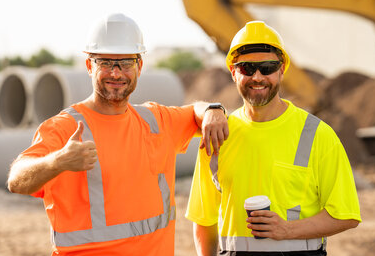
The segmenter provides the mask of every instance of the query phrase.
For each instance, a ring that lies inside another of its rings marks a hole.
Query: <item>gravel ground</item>
[[[0,189],[0,256],[30,256],[51,255],[50,233],[48,220],[44,211],[43,204],[41,200],[26,196],[11,194],[3,189]],[[329,238],[328,241],[328,254],[331,256],[351,256],[358,255],[371,256],[375,254],[375,188],[358,191],[363,221],[356,229],[349,230]],[[192,256],[196,255],[192,235],[192,226],[191,222],[184,218],[190,186],[190,178],[182,178],[177,181],[176,186],[177,219],[176,230],[176,256]]]

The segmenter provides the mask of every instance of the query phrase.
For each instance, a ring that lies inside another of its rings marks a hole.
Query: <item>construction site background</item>
[[[359,127],[375,126],[375,79],[359,73],[345,72],[333,78],[326,78],[317,72],[306,70],[321,89],[320,102],[317,109],[312,110],[316,115],[332,126],[342,141],[352,164],[360,201],[363,222],[355,229],[343,232],[328,239],[328,251],[330,256],[375,255],[375,208],[374,204],[375,194],[375,157],[369,155],[362,141],[356,137],[355,132]],[[45,213],[42,201],[31,197],[11,194],[3,189],[0,190],[0,255],[24,256],[49,255],[51,251],[49,223]],[[189,72],[181,72],[179,76],[183,82],[186,94],[185,104],[196,100],[220,101],[231,111],[242,105],[242,101],[228,71],[221,67],[211,67],[199,71]],[[176,237],[176,256],[195,255],[192,233],[192,223],[184,218],[191,181],[191,175],[183,177],[178,177],[176,181],[177,226]],[[282,90],[282,96],[293,101],[293,95]]]
[[[352,166],[358,192],[363,222],[356,228],[328,238],[328,256],[375,255],[375,156],[371,155],[362,140],[357,137],[356,132],[359,128],[375,126],[375,35],[374,25],[351,15],[344,17],[339,13],[333,13],[323,10],[307,12],[301,9],[297,9],[280,12],[280,7],[274,8],[258,6],[250,6],[257,14],[257,18],[267,21],[283,35],[293,60],[298,63],[314,82],[318,93],[318,103],[315,108],[309,110],[327,123],[334,129],[344,145]],[[0,186],[0,255],[24,256],[47,255],[51,254],[50,229],[42,200],[26,196],[11,194]],[[204,100],[213,102],[220,101],[230,112],[242,105],[242,101],[232,80],[229,72],[225,69],[223,54],[199,49],[197,54],[207,60],[206,68],[197,71],[179,72],[185,93],[184,103],[190,103],[197,100]],[[192,231],[192,223],[184,218],[191,181],[192,169],[189,175],[179,176],[176,181],[176,202],[177,206],[176,231],[176,256],[195,255]],[[152,67],[154,61],[174,50],[167,47],[152,50],[145,58],[145,69]],[[281,85],[281,96],[293,102],[296,96]],[[307,36],[299,32],[303,26]],[[83,60],[79,59],[78,63],[84,64]],[[298,30],[287,29],[293,26]],[[294,21],[304,19],[298,24]],[[7,145],[0,145],[4,149]]]

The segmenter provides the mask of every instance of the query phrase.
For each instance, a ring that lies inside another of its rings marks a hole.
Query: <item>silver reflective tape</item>
[[[87,172],[88,186],[89,190],[90,210],[92,225],[92,229],[61,233],[53,231],[53,240],[56,246],[66,247],[69,246],[75,246],[95,242],[102,242],[132,237],[152,233],[158,229],[167,227],[170,220],[174,220],[176,217],[176,211],[175,206],[170,207],[170,190],[164,174],[160,173],[158,176],[158,183],[162,198],[163,204],[163,213],[157,216],[148,219],[132,222],[109,226],[106,226],[104,204],[104,198],[101,171],[98,160],[94,169]],[[82,140],[93,140],[91,132],[86,123],[83,116],[72,108],[64,110],[64,111],[72,115],[78,123],[79,119],[84,122],[85,128],[82,136]]]
[[[301,134],[296,154],[294,162],[294,166],[295,165],[303,167],[307,167],[308,165],[311,150],[317,128],[321,120],[313,115],[309,114],[308,115],[306,119],[304,127]]]
[[[218,156],[212,153],[210,163],[210,167],[212,174],[212,180],[214,184],[219,192],[222,192],[219,181],[218,180],[217,171],[218,173]]]
[[[288,221],[297,220],[300,218],[301,206],[299,205],[290,209],[287,209],[287,219]]]
[[[54,238],[56,246],[64,247],[73,246],[94,242],[102,242],[132,237],[151,233],[159,229],[167,227],[170,220],[174,220],[176,217],[176,211],[175,206],[170,207],[169,201],[170,195],[170,191],[167,183],[164,174],[158,174],[159,186],[163,200],[164,212],[157,216],[151,218],[138,221],[109,226],[97,227],[93,227],[92,229],[75,231],[71,232],[63,233],[54,232],[55,238]]]
[[[103,242],[132,237],[151,233],[159,229],[164,228],[168,226],[170,220],[174,220],[176,215],[176,211],[175,206],[172,206],[170,211],[154,217],[136,222],[132,222],[121,224],[96,228],[91,229],[87,230],[82,230],[64,233],[55,232],[55,238],[56,246],[64,247],[80,245],[95,242]]]
[[[133,105],[133,107],[137,112],[148,124],[150,128],[151,133],[159,134],[159,129],[157,121],[154,115],[151,110],[150,111],[147,107],[139,105]]]
[[[249,251],[247,252],[256,251],[261,252],[288,251],[301,251],[318,250],[322,245],[322,238],[315,239],[301,240],[283,240],[277,241],[269,238],[265,239],[256,239],[253,237],[220,237],[220,242],[221,250],[230,251]]]
[[[91,170],[86,172],[87,174],[87,180],[89,192],[90,206],[91,222],[93,227],[104,227],[106,224],[104,208],[104,197],[103,190],[102,173],[99,161],[96,161],[94,168]],[[82,141],[94,141],[90,128],[87,124],[85,119],[81,113],[77,112],[74,108],[71,107],[63,110],[72,116],[78,124],[78,121],[82,121],[84,125],[82,137]]]
[[[90,210],[92,226],[95,227],[101,227],[106,226],[105,214],[104,209],[104,199],[102,179],[102,174],[99,161],[96,161],[94,168],[91,170],[86,172],[87,174],[88,188],[89,192]],[[82,141],[94,141],[91,130],[89,128],[82,114],[76,111],[74,108],[71,107],[64,110],[66,112],[70,114],[76,121],[78,124],[78,121],[82,121],[84,125],[84,128],[82,136]]]

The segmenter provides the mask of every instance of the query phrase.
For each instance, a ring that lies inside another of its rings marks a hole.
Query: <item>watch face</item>
[[[221,109],[224,113],[224,115],[226,115],[226,111],[225,108],[220,104],[222,103],[212,103],[207,107],[206,111],[209,109]]]

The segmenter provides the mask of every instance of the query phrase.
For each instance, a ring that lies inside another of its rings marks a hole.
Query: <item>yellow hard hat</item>
[[[284,73],[286,72],[290,64],[290,59],[284,48],[284,44],[283,40],[276,30],[271,27],[267,25],[262,21],[251,21],[246,24],[241,30],[239,30],[232,40],[230,48],[226,58],[226,64],[228,69],[230,70],[230,66],[233,65],[233,59],[238,56],[236,53],[239,48],[248,45],[269,45],[279,49],[282,53],[285,65]]]

